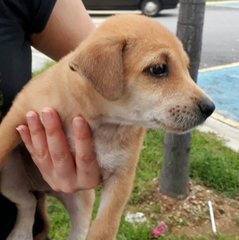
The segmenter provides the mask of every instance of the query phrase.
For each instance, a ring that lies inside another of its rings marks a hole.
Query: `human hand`
[[[71,193],[78,190],[94,188],[100,183],[100,173],[98,164],[96,160],[96,156],[92,142],[92,137],[90,129],[85,120],[81,117],[75,117],[72,123],[75,147],[75,156],[72,156],[66,137],[62,128],[61,122],[59,117],[55,110],[51,108],[45,108],[42,112],[42,116],[43,124],[41,123],[39,115],[35,112],[31,111],[27,113],[27,125],[21,125],[17,127],[17,129],[23,141],[33,160],[39,169],[43,177],[53,190],[67,193]]]

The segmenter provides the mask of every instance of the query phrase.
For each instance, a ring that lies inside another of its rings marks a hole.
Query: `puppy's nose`
[[[215,110],[215,106],[213,102],[212,101],[208,99],[203,99],[205,100],[200,101],[198,105],[200,110],[202,114],[205,118],[209,117],[214,111]]]

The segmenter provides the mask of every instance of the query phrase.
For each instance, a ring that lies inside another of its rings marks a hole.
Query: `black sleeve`
[[[9,15],[12,17],[17,19],[29,33],[37,33],[41,32],[44,28],[55,4],[56,0],[4,0],[3,3],[3,7],[7,10]]]
[[[31,16],[33,24],[31,25],[32,29],[31,28],[32,32],[37,33],[41,32],[44,28],[53,9],[53,8],[55,5],[56,0],[40,0],[36,1],[28,0],[28,2],[36,2],[36,5],[32,6],[35,11],[35,15],[33,15]]]
[[[16,95],[31,77],[31,48],[29,38],[32,33],[38,33],[42,31],[46,25],[55,4],[56,0],[0,0],[0,121],[11,105],[12,101]]]

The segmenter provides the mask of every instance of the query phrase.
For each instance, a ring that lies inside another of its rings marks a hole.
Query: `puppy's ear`
[[[113,101],[119,99],[123,93],[124,83],[123,56],[123,50],[126,43],[125,41],[115,37],[103,37],[94,39],[91,38],[80,46],[80,48],[76,51],[72,61],[70,63],[70,68],[74,71],[76,71],[90,81],[97,92],[107,99]]]

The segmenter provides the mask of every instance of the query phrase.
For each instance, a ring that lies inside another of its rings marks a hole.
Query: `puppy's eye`
[[[166,77],[168,74],[168,68],[166,64],[161,64],[159,65],[151,66],[146,69],[146,72],[152,76],[158,78]]]

